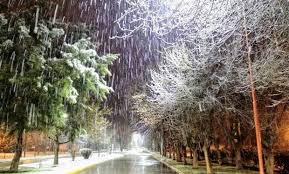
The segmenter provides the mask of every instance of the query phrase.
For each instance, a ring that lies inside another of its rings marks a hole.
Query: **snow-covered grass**
[[[198,168],[193,168],[190,160],[188,158],[188,165],[185,165],[181,162],[176,162],[176,161],[169,158],[164,157],[157,153],[153,153],[153,157],[158,160],[162,162],[169,167],[176,171],[177,173],[182,174],[206,174],[206,170],[205,163],[201,161]],[[258,172],[249,170],[238,170],[236,169],[232,166],[227,166],[213,165],[213,171],[217,174],[258,174]]]
[[[118,158],[123,157],[123,154],[119,153],[114,153],[110,154],[104,153],[96,154],[98,153],[93,153],[89,159],[85,159],[82,157],[76,157],[74,162],[71,158],[60,158],[59,161],[59,165],[55,166],[53,164],[53,159],[47,159],[39,160],[39,162],[28,164],[26,164],[20,165],[19,169],[20,169],[18,173],[33,174],[41,173],[42,174],[65,174],[65,173],[69,174],[73,174],[77,173],[97,164],[110,160]],[[7,173],[9,174],[9,172],[5,171],[0,172],[1,173]]]

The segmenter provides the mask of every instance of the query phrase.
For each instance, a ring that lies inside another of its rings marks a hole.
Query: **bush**
[[[84,149],[80,149],[80,151],[81,155],[85,158],[83,159],[89,159],[89,158],[92,153],[92,149],[86,148],[82,148]]]
[[[289,162],[288,164],[289,158],[289,152],[284,152],[282,153],[277,153],[275,156],[275,158],[276,162],[275,160],[276,169],[277,169],[279,174],[288,174],[289,172]]]

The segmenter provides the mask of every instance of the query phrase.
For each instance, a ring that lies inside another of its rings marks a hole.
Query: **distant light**
[[[133,132],[132,139],[132,145],[135,147],[140,148],[143,144],[143,136],[140,134],[136,132],[134,134]]]
[[[63,116],[63,118],[66,118],[64,119],[68,118],[68,114],[66,113],[64,113]]]

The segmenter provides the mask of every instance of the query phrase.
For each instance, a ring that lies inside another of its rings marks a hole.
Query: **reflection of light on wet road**
[[[118,159],[117,159],[100,164],[99,164],[92,168],[86,171],[81,173],[82,174],[176,174],[176,173],[158,161],[152,158],[149,154],[143,153],[128,153],[125,157]]]
[[[144,167],[147,166],[157,165],[159,162],[155,160],[149,159],[149,157],[147,154],[146,156],[144,155],[139,157],[141,158],[140,161],[135,164],[136,165],[140,165]]]

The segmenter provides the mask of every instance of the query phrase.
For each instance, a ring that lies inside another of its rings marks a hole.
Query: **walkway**
[[[34,156],[26,157],[22,157],[20,161],[21,164],[26,164],[30,163],[37,162],[45,160],[53,159],[54,157],[54,155],[42,155],[44,156],[40,156],[32,157]],[[5,167],[10,166],[10,164],[12,160],[12,158],[8,158],[10,159],[0,159],[0,169]],[[69,154],[63,154],[59,155],[59,158],[70,158],[71,155]]]

